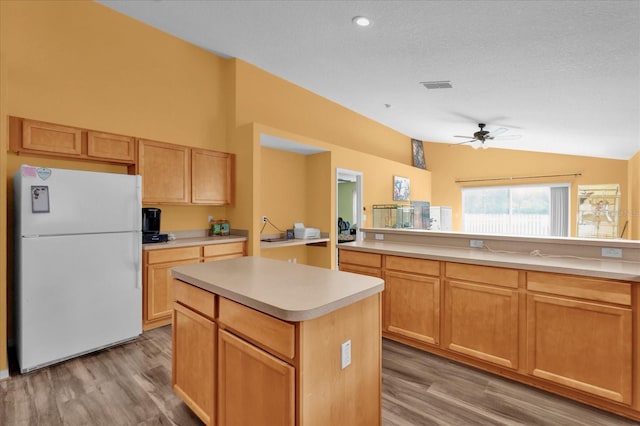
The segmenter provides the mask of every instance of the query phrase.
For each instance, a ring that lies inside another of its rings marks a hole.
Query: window
[[[568,236],[569,222],[569,184],[559,184],[557,185],[527,185],[466,188],[462,189],[463,223],[464,232],[494,234],[533,236]]]

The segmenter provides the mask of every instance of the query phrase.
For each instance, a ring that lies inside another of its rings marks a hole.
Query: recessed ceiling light
[[[363,16],[357,16],[352,19],[352,22],[357,25],[362,27],[366,27],[371,25],[371,21],[367,18]]]
[[[443,89],[452,88],[452,85],[450,81],[427,81],[423,82],[420,82],[425,88],[430,89]]]

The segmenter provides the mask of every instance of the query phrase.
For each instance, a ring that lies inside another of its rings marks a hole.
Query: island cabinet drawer
[[[175,278],[173,281],[173,293],[175,301],[195,311],[212,320],[214,320],[216,315],[215,304],[215,295],[200,288],[186,283]]]
[[[222,297],[219,300],[218,323],[223,328],[231,330],[266,350],[276,356],[284,359],[291,362],[295,356],[295,325],[278,319]]]
[[[630,283],[608,280],[593,278],[578,277],[564,274],[560,274],[537,272],[527,272],[527,290],[532,291],[596,301],[631,306],[631,292],[632,288]]]
[[[518,278],[519,274],[517,270],[502,268],[446,262],[445,267],[445,275],[447,279],[455,279],[493,285],[512,288],[518,288]]]
[[[237,255],[241,256],[244,255],[244,242],[235,242],[231,243],[217,244],[207,245],[203,246],[203,257],[213,257],[233,255]]]
[[[194,247],[189,247],[165,249],[149,250],[147,254],[147,259],[149,264],[153,264],[193,259],[198,259],[200,256],[200,246],[192,246]]]
[[[350,264],[371,267],[377,268],[381,268],[382,264],[382,255],[378,254],[361,252],[349,250],[340,250],[339,257],[340,262]]]
[[[440,264],[438,261],[405,257],[387,255],[385,258],[385,269],[390,270],[426,275],[439,276],[440,272]]]

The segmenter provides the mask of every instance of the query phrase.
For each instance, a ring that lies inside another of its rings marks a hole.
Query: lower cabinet
[[[383,293],[383,335],[395,335],[416,340],[420,342],[437,345],[440,338],[440,293],[439,262],[430,260],[412,259],[394,256],[386,256],[384,277],[385,281],[385,289]]]
[[[477,359],[513,369],[518,368],[518,291],[474,283],[446,280],[445,285],[445,298],[444,335],[443,344],[445,348]]]
[[[180,397],[206,425],[215,425],[216,370],[215,366],[216,352],[217,326],[212,320],[178,303],[174,303],[173,310],[172,345],[173,349],[172,360],[172,379],[173,389]]]
[[[640,291],[637,283],[546,272],[531,271],[448,262],[430,261],[441,265],[439,276],[435,267],[426,270],[429,260],[381,254],[385,283],[383,321],[383,336],[426,350],[432,347],[436,353],[600,407],[616,413],[640,419],[640,399],[637,395],[640,375],[637,371],[640,351],[634,344],[640,334],[636,327],[640,326],[639,314],[634,312],[640,302]],[[347,268],[353,272],[363,268],[371,268],[371,258],[365,256],[378,254],[355,251],[356,256],[350,256],[348,250],[341,249],[340,257],[348,259]],[[442,297],[437,296],[440,284]]]
[[[530,293],[527,297],[527,373],[536,377],[624,404],[632,404],[633,337],[632,332],[633,316],[631,308],[618,305],[630,305],[631,285],[626,283],[570,277],[560,280],[556,274],[529,273],[528,285],[530,289],[543,290],[548,294]],[[581,299],[564,296],[568,293],[578,294]],[[605,303],[615,299],[616,305]]]
[[[206,425],[227,426],[298,426],[321,425],[381,426],[381,331],[380,324],[381,306],[379,293],[317,318],[298,322],[284,321],[238,303],[174,279],[173,332],[172,364],[173,388],[178,395]],[[346,340],[351,341],[351,363],[343,368],[341,364],[341,347]]]
[[[171,269],[177,266],[194,263],[215,261],[239,257],[246,255],[246,241],[234,242],[208,245],[157,249],[144,251],[143,262],[143,330],[148,330],[171,324],[173,302]]]
[[[219,425],[236,425],[291,426],[295,424],[295,372],[294,367],[226,331],[221,330],[218,337],[218,394]]]

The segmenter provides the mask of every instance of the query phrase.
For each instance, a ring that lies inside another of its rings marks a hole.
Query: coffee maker
[[[151,208],[142,208],[142,243],[151,243],[164,242],[168,241],[168,234],[160,234],[161,213],[161,209],[149,207]]]

